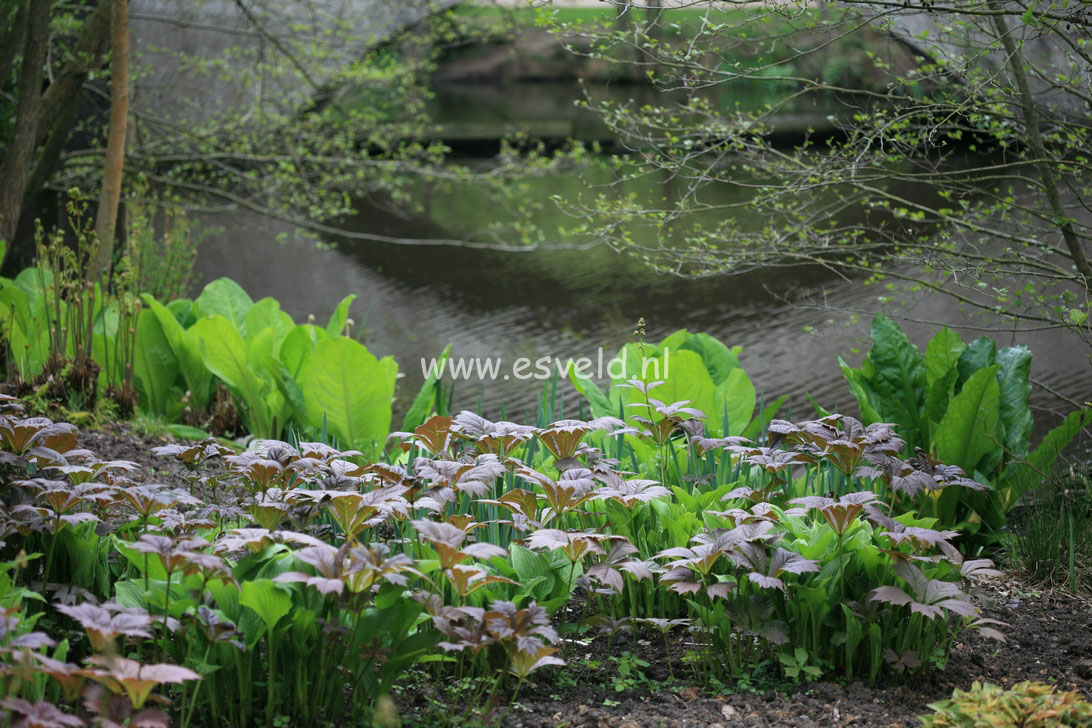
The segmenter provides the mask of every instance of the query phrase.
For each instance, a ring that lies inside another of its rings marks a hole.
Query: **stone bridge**
[[[134,56],[138,67],[134,73],[133,108],[148,120],[160,119],[165,123],[191,123],[250,114],[277,114],[289,119],[310,101],[342,68],[360,58],[369,48],[436,11],[459,4],[459,0],[130,0]],[[967,61],[1004,74],[1005,55],[988,16],[959,16],[910,8],[893,13],[891,33],[924,57],[949,59],[957,64]],[[1045,109],[1072,117],[1089,118],[1089,109],[1085,99],[1043,79],[1063,75],[1072,79],[1067,85],[1085,92],[1092,87],[1092,66],[1071,51],[1065,29],[1054,27],[1048,34],[1022,22],[1017,14],[1006,19],[1033,69],[1033,92]],[[622,0],[599,0],[606,8]],[[1088,13],[1090,4],[1084,1],[1081,12]],[[524,0],[500,0],[508,5]],[[1014,8],[1013,0],[998,0]],[[956,32],[944,30],[954,25]]]
[[[152,123],[157,119],[164,123],[199,122],[250,114],[274,113],[290,117],[309,102],[342,68],[363,56],[369,48],[436,11],[458,4],[456,0],[130,0],[130,28],[133,52],[133,109]]]

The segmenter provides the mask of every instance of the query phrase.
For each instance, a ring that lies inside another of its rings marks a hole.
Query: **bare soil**
[[[1005,644],[968,632],[955,647],[946,669],[870,686],[859,681],[846,684],[822,680],[787,689],[709,693],[687,684],[685,679],[669,681],[667,650],[659,633],[617,639],[612,649],[615,656],[626,650],[651,664],[642,670],[657,689],[643,688],[615,691],[616,664],[605,651],[605,639],[577,650],[573,664],[592,658],[601,663],[596,672],[584,671],[576,681],[558,681],[556,675],[543,670],[533,686],[524,685],[515,705],[497,719],[497,724],[517,728],[604,728],[761,727],[864,726],[886,728],[918,726],[917,716],[930,712],[927,704],[949,697],[954,688],[969,688],[974,681],[986,681],[1006,686],[1025,680],[1041,680],[1092,698],[1092,610],[1087,603],[1062,593],[1043,592],[1021,585],[1015,576],[994,581],[975,595],[987,615],[1007,622]],[[679,659],[687,647],[674,637],[670,657],[675,678],[686,678],[687,670]]]

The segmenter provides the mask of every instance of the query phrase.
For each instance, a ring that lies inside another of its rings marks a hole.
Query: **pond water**
[[[967,337],[979,335],[973,327],[990,324],[968,316],[946,297],[929,297],[906,306],[880,303],[881,289],[839,279],[822,269],[780,269],[735,276],[693,280],[656,273],[636,260],[602,245],[583,250],[548,244],[532,252],[504,252],[440,246],[415,246],[344,240],[332,248],[318,249],[312,240],[295,238],[283,223],[246,214],[205,215],[203,225],[216,230],[202,248],[197,265],[198,286],[223,275],[237,280],[255,299],[274,295],[297,321],[313,313],[322,323],[344,294],[358,295],[351,314],[361,327],[361,338],[376,355],[393,355],[405,376],[399,388],[402,408],[423,380],[422,364],[452,342],[455,356],[502,359],[502,376],[519,357],[596,357],[600,346],[609,358],[624,342],[632,340],[638,318],[644,317],[650,342],[679,328],[706,332],[731,345],[744,346],[741,362],[766,398],[788,394],[794,417],[811,416],[807,393],[829,408],[856,409],[834,358],[840,353],[856,364],[867,349],[870,314],[881,311],[953,325]],[[476,198],[472,189],[431,199],[427,213],[406,218],[377,207],[364,206],[348,226],[361,232],[413,238],[452,237],[504,214]],[[1034,351],[1033,379],[1081,402],[1092,395],[1092,372],[1087,353],[1066,333],[1043,332],[1013,336],[993,334],[999,344],[1024,343]],[[520,90],[471,88],[462,105],[448,92],[438,102],[453,110],[476,103],[507,123],[522,123],[521,107],[538,120],[574,119],[554,88],[528,85]],[[502,378],[498,381],[462,380],[455,386],[455,408],[482,409],[486,416],[519,419],[533,409],[544,383]],[[572,195],[598,181],[595,176],[558,176],[530,181],[526,194],[540,201],[548,194]],[[1059,412],[1069,407],[1042,389],[1036,389],[1034,403],[1040,410]],[[670,181],[651,180],[632,192],[643,195],[672,195]],[[910,337],[922,347],[936,327],[904,322]],[[575,416],[576,392],[564,385],[567,413]],[[823,309],[797,304],[823,291]],[[546,207],[526,213],[542,222],[555,213]]]

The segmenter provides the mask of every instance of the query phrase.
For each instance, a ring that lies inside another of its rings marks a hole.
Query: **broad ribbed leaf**
[[[869,357],[872,373],[870,379],[871,388],[877,397],[873,404],[883,421],[896,424],[899,435],[912,445],[921,443],[922,430],[921,415],[926,394],[926,365],[918,349],[901,330],[895,322],[878,313],[873,320],[871,333],[873,344]]]
[[[303,364],[297,380],[304,397],[308,422],[317,429],[321,427],[325,418],[331,431],[348,447],[374,452],[385,440],[390,430],[392,401],[394,393],[394,376],[397,370],[389,358],[379,361],[360,343],[343,336],[320,341]]]
[[[266,329],[272,329],[272,338],[274,342],[273,352],[278,351],[286,335],[296,327],[290,316],[281,310],[280,305],[276,300],[270,297],[266,297],[253,304],[247,311],[242,330],[248,342],[252,340],[256,334]]]
[[[872,390],[870,382],[862,370],[852,368],[841,356],[837,356],[837,361],[851,391],[858,404],[863,422],[869,424],[884,421],[878,409],[878,395]]]
[[[304,324],[297,326],[286,335],[277,353],[277,357],[293,379],[297,379],[305,361],[318,343],[329,338],[325,331],[317,326]]]
[[[784,592],[785,586],[781,579],[754,572],[749,572],[747,576],[749,580],[764,589],[778,589]]]
[[[659,380],[665,382],[650,393],[652,397],[665,403],[688,402],[688,406],[702,411],[708,416],[710,425],[715,425],[719,435],[719,418],[714,415],[717,411],[717,390],[700,357],[694,351],[670,351],[667,357],[654,359],[658,366],[649,365],[644,376],[635,377],[646,383]],[[628,404],[643,405],[646,401],[645,395],[635,389],[624,389],[623,399]],[[626,414],[647,417],[649,413],[640,406],[627,407]],[[740,430],[750,419],[748,414],[747,422],[742,423]]]
[[[233,280],[226,278],[220,278],[207,284],[200,295],[194,302],[194,314],[198,319],[209,316],[218,315],[222,316],[232,323],[236,329],[242,336],[246,336],[246,316],[253,303],[248,294]]]
[[[1057,427],[1051,430],[1043,439],[1037,448],[1024,459],[1012,462],[1005,470],[1000,479],[998,497],[1002,500],[1001,507],[1006,509],[1024,493],[1039,483],[1042,478],[1041,474],[1049,472],[1062,452],[1080,431],[1092,423],[1092,409],[1074,411]]]
[[[996,361],[1000,368],[998,373],[1000,402],[1000,417],[1005,433],[1004,447],[1008,452],[1017,455],[1027,454],[1033,423],[1033,418],[1029,405],[1031,391],[1030,374],[1033,353],[1025,346],[1003,348],[996,356]]]
[[[534,589],[536,594],[543,598],[552,592],[556,578],[551,562],[545,555],[531,551],[514,543],[511,547],[511,563],[520,582],[527,584],[537,579],[542,585]]]
[[[332,313],[325,330],[330,337],[335,337],[343,334],[345,329],[351,304],[356,298],[356,294],[351,294],[344,297],[337,305]]]
[[[166,308],[183,328],[187,328],[193,324],[197,318],[193,311],[194,305],[190,299],[174,299],[165,305]]]
[[[21,726],[30,726],[34,728],[54,728],[81,727],[85,725],[84,721],[77,716],[66,714],[50,702],[44,701],[32,703],[17,697],[7,697],[0,704],[8,713],[8,720],[14,719],[12,725]]]
[[[979,370],[968,379],[960,393],[952,398],[946,413],[937,427],[934,437],[938,458],[945,463],[959,466],[966,473],[972,474],[983,456],[994,448],[999,418],[999,387],[996,375],[998,366],[994,365]]]
[[[714,384],[719,386],[726,381],[731,373],[742,368],[735,353],[717,339],[707,334],[699,333],[690,335],[678,348],[679,351],[686,350],[693,351],[702,361]],[[660,350],[676,351],[670,347],[671,340],[666,340],[660,344]]]
[[[958,368],[954,366],[949,369],[947,373],[932,383],[926,400],[924,412],[926,421],[923,425],[932,429],[940,422],[947,410],[950,401],[955,392],[955,384],[958,377]],[[926,440],[926,444],[932,442],[932,432]]]
[[[964,561],[960,568],[960,575],[966,578],[972,579],[982,577],[999,577],[1004,576],[1002,572],[994,568],[994,563],[989,559],[976,559]]]
[[[29,380],[41,373],[48,354],[49,346],[49,327],[36,325],[34,313],[25,293],[21,288],[13,285],[5,285],[0,292],[0,305],[6,309],[3,320],[10,323],[5,334],[9,339],[10,349],[22,378]]]
[[[617,403],[612,401],[592,379],[581,375],[577,372],[576,367],[569,367],[569,376],[574,388],[588,400],[593,417],[599,417],[617,415],[618,411]]]
[[[269,579],[261,579],[253,581],[243,582],[239,600],[240,604],[253,610],[262,620],[267,630],[271,632],[279,621],[283,617],[291,610],[292,606],[291,598]]]
[[[169,403],[169,389],[178,374],[178,364],[170,344],[161,327],[156,315],[149,309],[144,309],[139,313],[133,358],[133,369],[138,388],[143,396],[141,403],[144,410],[155,415],[166,415]]]
[[[271,383],[265,382],[249,363],[246,343],[234,325],[222,316],[217,315],[199,319],[189,331],[197,340],[205,366],[216,376],[222,380],[245,405],[251,431],[258,438],[273,438],[277,433],[271,432],[271,414],[264,399],[264,389],[272,387]]]
[[[969,344],[961,356],[957,364],[959,372],[956,388],[960,390],[967,380],[976,372],[995,363],[996,357],[996,343],[988,337],[980,337]]]
[[[914,600],[903,590],[895,586],[882,586],[874,589],[870,596],[870,600],[899,605],[910,604]]]
[[[204,364],[197,339],[181,325],[169,309],[145,293],[142,298],[156,318],[177,362],[195,409],[201,410],[207,406],[210,395],[210,388],[213,375]]]
[[[562,548],[569,545],[571,538],[570,534],[558,529],[540,529],[529,536],[527,543],[530,548],[542,548],[550,550]]]
[[[713,435],[737,436],[744,432],[751,422],[757,400],[755,386],[742,368],[733,368],[723,382],[717,386],[715,410],[708,412],[707,429]]]
[[[927,346],[925,358],[927,386],[931,389],[933,385],[955,367],[963,353],[967,348],[959,335],[954,331],[946,327],[940,330],[930,341]]]

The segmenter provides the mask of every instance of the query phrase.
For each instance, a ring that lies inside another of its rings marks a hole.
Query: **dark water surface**
[[[307,240],[275,241],[281,227],[268,221],[227,214],[208,221],[224,228],[222,244],[207,245],[198,262],[201,283],[226,274],[239,282],[255,299],[272,295],[298,320],[313,312],[321,323],[344,294],[357,294],[352,316],[364,325],[363,340],[376,355],[393,355],[406,376],[400,387],[411,396],[422,379],[420,359],[437,356],[448,342],[461,357],[500,357],[508,364],[519,357],[595,357],[598,346],[606,347],[608,357],[630,339],[639,316],[646,319],[649,340],[656,341],[677,328],[708,332],[730,345],[744,346],[741,360],[760,392],[770,397],[788,393],[796,413],[810,413],[803,395],[808,391],[828,408],[852,402],[834,357],[840,353],[856,363],[867,348],[867,317],[852,325],[852,315],[802,308],[786,301],[825,287],[827,306],[872,312],[885,310],[877,299],[883,290],[829,278],[824,271],[795,270],[693,281],[654,273],[606,249],[505,253],[438,247],[432,249],[364,242],[321,251]],[[1042,332],[1013,337],[994,335],[1000,345],[1023,342],[1034,351],[1033,378],[1077,400],[1092,394],[1092,370],[1085,351],[1066,333]],[[496,415],[503,403],[510,417],[533,406],[542,384],[532,381],[458,382],[455,407],[475,409],[480,395],[487,414]],[[912,317],[954,324],[969,321],[949,299],[936,297],[920,301],[908,312]],[[934,328],[903,323],[913,341],[923,347]],[[1065,406],[1044,391],[1035,392],[1036,404],[1056,410]],[[817,327],[818,334],[804,333],[805,326]],[[979,333],[965,328],[965,337]]]

